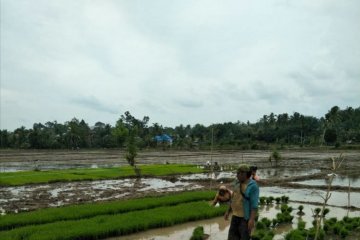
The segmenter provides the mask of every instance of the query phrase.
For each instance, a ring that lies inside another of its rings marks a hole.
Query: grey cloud
[[[117,114],[120,112],[116,110],[115,109],[115,108],[108,106],[99,101],[96,97],[92,96],[88,96],[90,97],[81,97],[70,100],[70,103],[76,104],[91,109],[102,112],[104,112],[112,114]]]
[[[199,108],[203,106],[203,102],[201,101],[194,100],[188,99],[178,99],[174,101],[177,105],[187,108]]]

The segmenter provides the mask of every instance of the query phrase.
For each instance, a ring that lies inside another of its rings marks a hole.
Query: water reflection
[[[303,176],[312,175],[320,172],[320,170],[318,169],[306,169],[288,168],[272,168],[268,169],[258,169],[257,174],[258,176],[259,174],[260,179],[279,178],[286,178],[296,176]]]
[[[349,176],[341,175],[337,175],[337,176],[333,178],[332,185],[333,186],[339,186],[348,187],[350,183],[350,187],[353,187],[360,188],[360,176],[352,175],[348,177]],[[301,184],[315,186],[313,185],[318,185],[323,186],[328,185],[328,184],[330,180],[329,178],[326,178],[322,179],[315,179],[303,181],[298,181],[293,183],[297,183]]]
[[[293,189],[277,187],[261,187],[261,196],[267,196],[280,197],[283,195],[289,196],[290,200],[297,201],[313,202],[317,202],[322,203],[323,201],[320,196],[325,196],[325,191],[320,190],[302,189]],[[345,192],[340,192],[332,191],[332,195],[328,202],[329,205],[340,206],[347,206],[348,202],[347,193]],[[350,197],[350,205],[360,208],[360,193],[356,192],[351,192]]]

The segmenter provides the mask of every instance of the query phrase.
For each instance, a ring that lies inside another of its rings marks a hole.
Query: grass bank
[[[0,186],[17,186],[21,185],[45,183],[74,181],[89,180],[118,179],[116,178],[134,177],[135,175],[133,168],[129,166],[124,166],[115,168],[77,169],[52,170],[46,171],[32,171],[10,172],[0,173]],[[205,170],[198,168],[194,165],[171,164],[165,165],[155,164],[153,165],[138,165],[141,169],[141,174],[145,176],[161,176],[177,174],[200,173]]]
[[[96,203],[77,205],[67,206],[63,207],[42,209],[30,212],[26,212],[15,214],[9,214],[4,216],[0,216],[0,230],[7,230],[23,226],[29,225],[44,224],[59,221],[75,220],[89,218],[100,215],[117,214],[140,210],[156,208],[157,207],[177,205],[177,204],[204,200],[212,200],[215,195],[215,191],[197,191],[195,192],[186,192],[177,194],[173,194],[159,197],[150,197],[138,199],[125,200],[102,203]]]

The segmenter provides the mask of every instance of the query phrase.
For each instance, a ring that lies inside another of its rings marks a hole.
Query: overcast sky
[[[201,123],[207,126],[212,123],[257,121],[265,114],[294,113],[322,117],[334,104],[341,108],[360,107],[360,1],[356,0],[262,0],[216,0],[180,0],[176,1],[164,0],[143,1],[127,0],[61,0],[57,1],[41,0],[1,0],[1,106],[0,129],[13,130],[21,126],[32,128],[33,123],[52,121],[63,123],[73,118],[84,119],[91,127],[98,121],[113,125],[126,110],[139,119],[149,115],[151,124],[156,122],[164,126],[172,126]]]

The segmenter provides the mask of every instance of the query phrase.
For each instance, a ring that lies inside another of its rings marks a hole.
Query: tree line
[[[56,121],[43,123],[34,123],[32,129],[27,129],[23,126],[16,129],[12,132],[7,130],[0,130],[1,148],[27,149],[72,149],[95,148],[124,148],[130,143],[135,145],[139,148],[170,148],[181,149],[206,148],[212,146],[219,148],[246,149],[258,149],[274,144],[283,145],[311,146],[332,145],[337,147],[346,144],[360,144],[360,107],[356,108],[348,107],[342,110],[338,106],[334,106],[321,118],[305,116],[295,111],[291,116],[287,113],[277,114],[271,113],[262,117],[255,123],[237,121],[214,124],[207,126],[201,124],[189,125],[180,125],[173,128],[163,126],[158,123],[149,124],[149,117],[145,116],[141,119],[137,119],[127,111],[119,118],[114,126],[98,121],[92,128],[83,120],[73,119],[62,124]],[[167,134],[173,138],[172,144],[156,142],[153,136]]]

